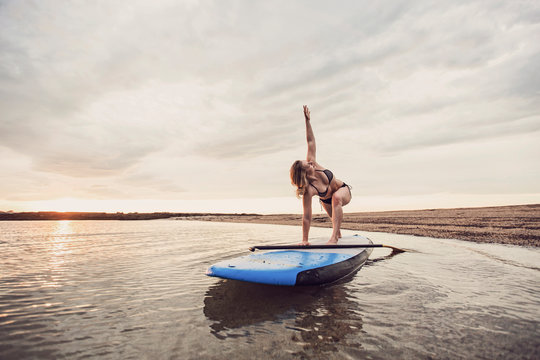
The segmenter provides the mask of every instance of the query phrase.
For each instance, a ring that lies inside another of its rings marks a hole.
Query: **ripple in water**
[[[540,317],[539,276],[540,251],[533,249],[377,233],[367,234],[375,243],[387,243],[415,251],[391,256],[388,250],[375,249],[365,267],[354,276],[332,286],[292,288],[228,281],[204,276],[205,269],[216,261],[247,253],[247,247],[254,244],[296,243],[300,234],[299,227],[155,220],[151,221],[82,221],[0,222],[2,262],[0,269],[0,359],[111,358],[254,358],[362,358],[383,359],[406,358],[539,358],[538,321]],[[328,237],[328,229],[312,229],[314,237]]]

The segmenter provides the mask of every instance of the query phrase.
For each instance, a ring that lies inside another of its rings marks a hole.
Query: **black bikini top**
[[[316,189],[319,197],[323,197],[326,196],[332,180],[333,178],[333,174],[330,170],[326,169],[324,170],[316,170],[314,171],[323,172],[327,177],[329,182],[327,187],[325,191],[324,192],[320,192],[311,182],[310,185],[312,186]]]

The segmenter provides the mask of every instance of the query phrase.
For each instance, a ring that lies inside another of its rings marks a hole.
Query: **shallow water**
[[[427,358],[532,359],[540,357],[539,323],[540,315],[540,250],[536,249],[378,233],[360,232],[375,242],[415,250],[392,257],[387,249],[375,249],[366,265],[352,278],[334,286],[294,288],[259,285],[207,277],[203,274],[209,265],[225,258],[246,254],[249,244],[297,243],[300,236],[300,227],[284,226],[155,220],[151,221],[78,221],[0,222],[0,359],[113,358],[189,359],[202,358],[335,358],[410,359]],[[313,228],[313,237],[328,237],[329,229]]]

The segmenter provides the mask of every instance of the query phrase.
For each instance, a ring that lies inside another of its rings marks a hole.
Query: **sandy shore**
[[[342,228],[352,230],[405,234],[438,238],[456,239],[486,243],[496,243],[540,247],[540,204],[530,205],[473,208],[439,209],[400,211],[345,213]],[[295,214],[263,215],[206,215],[185,217],[180,219],[268,224],[301,225],[301,215]],[[331,220],[325,215],[313,215],[312,226],[325,227],[331,227]]]

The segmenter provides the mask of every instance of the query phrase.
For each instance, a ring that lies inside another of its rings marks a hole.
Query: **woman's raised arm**
[[[316,161],[316,144],[315,139],[311,125],[310,120],[310,113],[309,109],[306,104],[303,107],[305,119],[306,127],[306,133],[308,149],[307,156],[307,161],[317,162]]]

